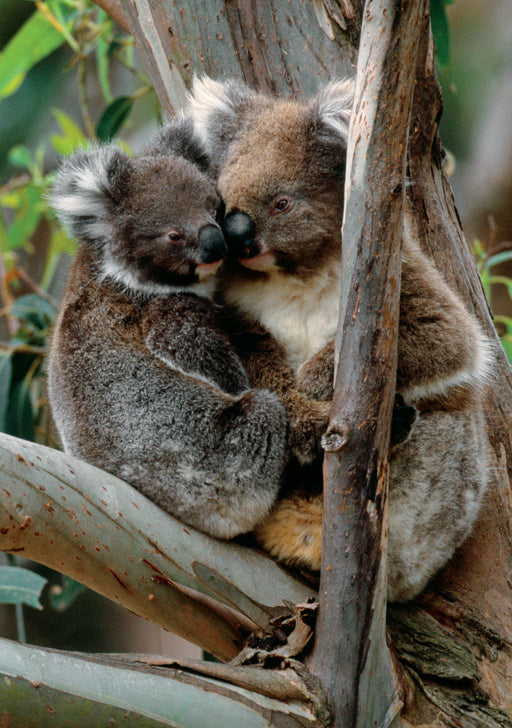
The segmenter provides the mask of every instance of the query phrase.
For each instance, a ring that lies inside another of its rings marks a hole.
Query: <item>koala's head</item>
[[[305,277],[316,272],[323,261],[340,254],[344,180],[346,159],[346,142],[352,104],[352,83],[348,81],[331,83],[307,103],[272,98],[255,92],[243,85],[233,81],[221,83],[208,79],[195,81],[188,108],[195,134],[205,149],[213,171],[218,175],[218,189],[226,206],[225,233],[230,251],[245,267],[262,272],[276,270]]]
[[[220,202],[213,182],[192,163],[177,155],[154,155],[131,158],[115,145],[106,145],[75,153],[65,160],[58,172],[51,196],[51,201],[60,219],[74,237],[79,238],[93,253],[98,277],[115,281],[134,292],[146,294],[165,294],[176,288],[186,287],[210,277],[228,252],[217,218]]]

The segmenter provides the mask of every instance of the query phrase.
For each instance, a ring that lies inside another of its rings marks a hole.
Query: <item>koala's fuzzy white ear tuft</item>
[[[210,169],[214,171],[218,169],[230,145],[240,131],[245,115],[251,113],[254,103],[257,103],[258,94],[243,83],[233,80],[219,82],[207,77],[198,78],[196,76],[184,115],[191,119],[195,136],[207,155]]]
[[[57,173],[56,180],[50,193],[50,202],[62,223],[72,235],[93,243],[101,243],[110,237],[112,230],[110,220],[120,164],[130,161],[118,147],[111,145],[76,152],[64,160]]]
[[[185,113],[190,113],[193,120],[194,130],[201,144],[209,151],[211,147],[211,136],[210,131],[215,119],[222,118],[226,121],[230,117],[234,116],[235,110],[232,102],[227,93],[225,85],[206,76],[200,78],[196,76],[193,82],[192,90],[188,98],[188,107]]]
[[[320,120],[337,134],[345,139],[348,137],[348,132],[353,103],[354,91],[354,81],[351,79],[344,79],[331,82],[322,89],[313,100],[314,107]]]

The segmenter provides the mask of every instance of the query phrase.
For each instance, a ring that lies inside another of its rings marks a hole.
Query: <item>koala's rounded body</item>
[[[276,396],[267,391],[252,391],[246,374],[218,320],[217,308],[210,299],[213,289],[212,275],[227,251],[216,217],[219,200],[212,182],[190,162],[177,156],[152,156],[130,159],[118,149],[109,146],[75,154],[62,165],[53,192],[53,204],[62,220],[81,243],[74,260],[53,337],[49,363],[49,395],[54,418],[65,450],[121,477],[177,518],[216,537],[229,538],[250,530],[268,514],[276,498],[286,455],[286,415]]]
[[[318,463],[303,471],[292,470],[297,481],[286,484],[290,495],[281,500],[255,534],[264,547],[284,562],[316,569],[320,567],[322,499],[317,490],[322,476],[316,443],[326,428],[335,367],[334,350],[341,286],[341,236],[347,135],[352,103],[351,83],[333,82],[307,103],[267,97],[235,82],[219,83],[208,79],[195,82],[188,109],[196,134],[207,155],[226,208],[225,235],[235,261],[223,277],[223,298],[231,317],[231,334],[253,386],[266,386],[277,393],[288,411],[290,450],[300,463]],[[406,208],[404,229],[398,355],[397,390],[407,405],[418,410],[410,438],[395,445],[390,454],[388,573],[388,598],[405,601],[417,594],[464,540],[472,528],[488,482],[489,462],[482,406],[483,390],[490,366],[490,349],[477,323],[414,241],[412,216]]]

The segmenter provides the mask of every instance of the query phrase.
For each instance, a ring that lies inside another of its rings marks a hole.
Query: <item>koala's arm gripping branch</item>
[[[427,1],[403,2],[388,0],[366,1],[360,47],[354,109],[348,143],[343,240],[343,279],[338,339],[344,364],[338,368],[329,435],[342,445],[325,454],[325,502],[319,622],[311,669],[321,676],[336,708],[336,728],[384,724],[394,709],[397,684],[385,639],[385,530],[387,494],[387,455],[395,390],[400,279],[400,248],[408,135],[414,87],[414,76],[420,37],[429,31]]]

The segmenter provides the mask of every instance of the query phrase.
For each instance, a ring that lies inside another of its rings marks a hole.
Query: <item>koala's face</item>
[[[134,274],[142,286],[186,286],[209,277],[220,265],[228,250],[217,220],[220,204],[220,199],[211,180],[190,163],[181,158],[149,157],[134,160],[125,189],[125,194],[112,221],[113,234],[110,245],[105,248],[105,260],[109,266],[122,266],[128,274]]]
[[[244,267],[264,273],[276,270],[306,278],[317,271],[328,256],[340,256],[344,177],[346,158],[346,139],[351,102],[350,89],[346,83],[333,84],[308,103],[303,104],[266,97],[234,82],[222,84],[206,79],[195,85],[190,107],[196,130],[218,174],[218,188],[226,208],[224,231],[230,252]]]
[[[94,254],[99,277],[112,280],[137,293],[164,294],[177,287],[182,288],[204,280],[213,274],[227,254],[227,247],[217,219],[220,201],[213,182],[192,163],[176,155],[130,158],[119,149],[111,145],[76,153],[65,161],[58,174],[52,195],[53,204],[60,217],[74,235],[82,240]]]
[[[345,159],[344,150],[338,148],[334,150],[316,137],[313,123],[303,106],[286,102],[276,103],[258,114],[247,126],[230,148],[219,176],[218,188],[226,206],[225,234],[230,250],[244,266],[253,270],[268,271],[276,268],[302,277],[317,270],[319,258],[339,254],[341,249],[340,235],[343,207],[343,174]]]

